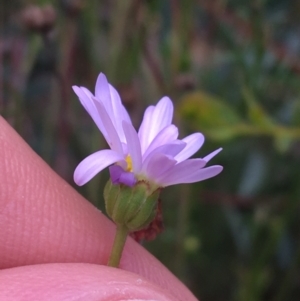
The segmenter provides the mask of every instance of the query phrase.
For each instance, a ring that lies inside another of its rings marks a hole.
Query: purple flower
[[[74,181],[80,186],[85,184],[104,168],[110,166],[111,179],[113,183],[122,183],[128,186],[133,186],[137,181],[144,180],[159,188],[181,183],[191,183],[201,181],[215,176],[221,172],[224,167],[217,165],[205,167],[210,160],[223,149],[218,149],[203,158],[188,159],[200,149],[204,142],[204,136],[200,133],[191,134],[182,140],[178,139],[178,128],[172,124],[173,112],[173,105],[169,97],[164,97],[154,106],[149,106],[146,110],[138,133],[134,128],[127,112],[121,102],[120,96],[113,86],[109,84],[104,74],[100,73],[97,80],[94,95],[84,87],[73,86],[74,91],[84,107],[90,115],[105,138],[110,148],[93,153],[83,160],[77,167],[74,173]]]

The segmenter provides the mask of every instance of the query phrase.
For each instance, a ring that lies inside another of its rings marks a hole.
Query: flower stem
[[[114,267],[118,267],[120,262],[121,257],[124,247],[128,233],[128,230],[126,226],[122,225],[118,225],[116,231],[116,233],[114,241],[113,246],[108,263],[108,266]]]

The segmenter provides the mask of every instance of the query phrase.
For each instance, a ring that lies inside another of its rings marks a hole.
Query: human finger
[[[81,301],[88,301],[149,300],[174,301],[179,300],[164,289],[155,285],[139,275],[119,269],[103,266],[91,264],[58,263],[56,264],[47,264],[26,266],[8,269],[0,271],[0,300],[29,301],[33,300],[46,301],[72,301],[76,300]]]

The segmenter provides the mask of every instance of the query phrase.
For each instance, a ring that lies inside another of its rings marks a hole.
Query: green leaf
[[[187,95],[183,97],[179,110],[183,117],[192,121],[196,121],[203,128],[209,129],[223,126],[236,125],[242,122],[241,118],[236,114],[232,108],[218,98],[203,92],[194,92]]]
[[[214,96],[201,91],[190,93],[184,96],[178,108],[178,112],[185,123],[190,127],[196,130],[204,132],[213,139],[218,140],[226,140],[234,138],[237,134],[236,128],[243,126],[242,120],[232,108],[223,101]]]
[[[290,133],[289,134],[289,130],[282,131],[278,129],[277,131],[274,131],[274,144],[278,152],[282,153],[286,153],[294,142],[295,141],[295,137]]]
[[[248,107],[248,114],[249,120],[252,124],[260,127],[266,129],[273,129],[275,125],[273,121],[267,114],[264,110],[256,100],[253,94],[249,89],[245,88],[243,90],[243,95],[245,100]]]

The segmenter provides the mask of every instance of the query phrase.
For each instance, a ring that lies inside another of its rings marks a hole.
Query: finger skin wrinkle
[[[7,228],[5,232],[0,234],[1,247],[0,252],[1,257],[0,266],[2,268],[37,262],[63,262],[67,261],[78,262],[83,260],[89,262],[99,261],[99,256],[104,253],[101,248],[95,249],[95,241],[99,241],[99,235],[109,235],[109,231],[96,231],[94,221],[99,218],[99,211],[89,203],[84,200],[60,178],[37,156],[31,150],[19,137],[15,137],[3,130],[3,120],[0,120],[0,141],[3,146],[0,150],[0,175],[0,221],[1,229]],[[14,146],[21,143],[19,147]],[[110,233],[113,234],[113,228]]]

